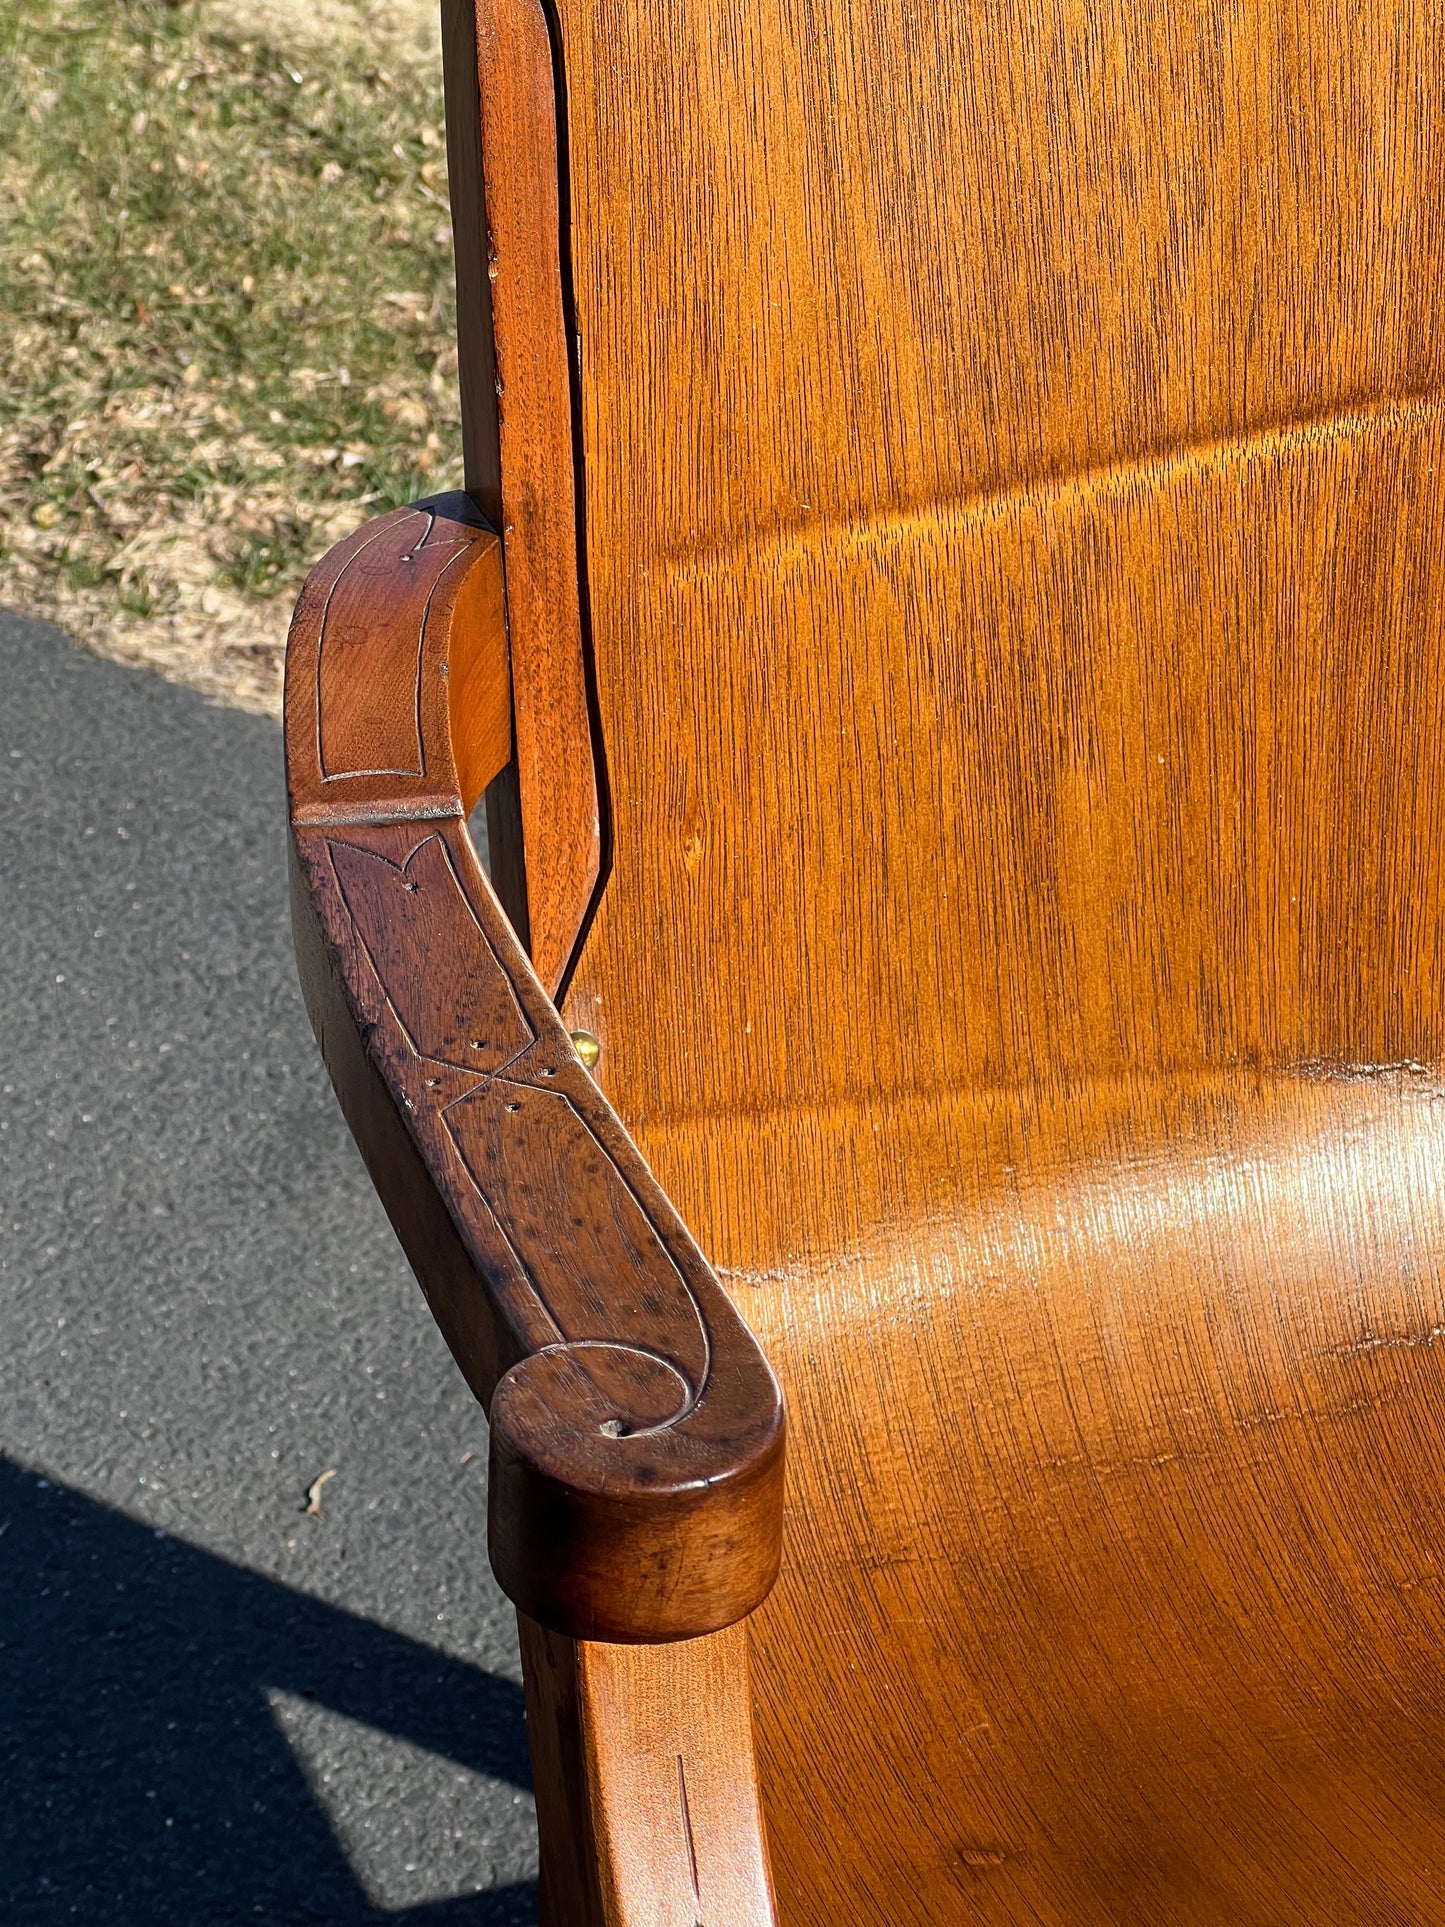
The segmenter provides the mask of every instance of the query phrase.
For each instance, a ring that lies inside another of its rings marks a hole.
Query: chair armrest
[[[781,1395],[760,1349],[578,1055],[477,862],[465,825],[467,810],[510,755],[510,706],[500,543],[465,496],[446,496],[389,514],[361,529],[316,566],[299,599],[287,651],[286,742],[296,951],[307,1008],[345,1115],[444,1336],[491,1423],[489,1547],[500,1585],[526,1614],[556,1631],[591,1640],[654,1642],[711,1633],[746,1615],[771,1589],[780,1558],[785,1423]]]

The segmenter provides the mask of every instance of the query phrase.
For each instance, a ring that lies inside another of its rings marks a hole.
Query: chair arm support
[[[380,518],[331,552],[306,582],[287,649],[286,733],[296,947],[305,1000],[344,1112],[443,1334],[491,1422],[490,1553],[500,1584],[529,1617],[579,1639],[650,1642],[703,1635],[736,1621],[761,1601],[776,1578],[781,1542],[784,1412],[772,1371],[677,1214],[585,1068],[480,868],[465,827],[466,808],[507,757],[509,708],[500,546],[466,497],[449,496]]]

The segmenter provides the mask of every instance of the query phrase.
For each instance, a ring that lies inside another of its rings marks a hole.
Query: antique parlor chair
[[[834,1923],[1445,1923],[1445,919],[1444,15],[1437,7],[1237,6],[1222,0],[1001,0],[997,6],[785,0],[447,0],[445,30],[468,489],[373,521],[320,563],[297,606],[286,693],[297,942],[309,1008],[343,1105],[438,1321],[491,1421],[490,1556],[520,1615],[551,1927],[834,1927]],[[490,885],[466,827],[485,794]]]

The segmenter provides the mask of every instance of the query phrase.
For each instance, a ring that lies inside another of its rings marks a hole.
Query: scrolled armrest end
[[[581,1639],[648,1643],[702,1636],[747,1616],[766,1597],[776,1579],[781,1556],[786,1425],[781,1394],[760,1352],[740,1327],[736,1357],[712,1377],[703,1400],[677,1422],[628,1427],[612,1415],[624,1404],[634,1412],[648,1401],[638,1390],[665,1396],[677,1374],[663,1360],[619,1346],[560,1346],[525,1357],[502,1377],[490,1407],[489,1548],[498,1581],[519,1608],[541,1624]]]

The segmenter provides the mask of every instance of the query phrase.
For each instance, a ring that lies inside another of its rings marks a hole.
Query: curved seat
[[[1445,1847],[1445,1712],[1433,1682],[1445,1634],[1445,1186],[1445,1079],[1418,1066],[1337,1066],[975,1098],[937,1107],[907,1161],[927,1200],[855,1248],[724,1279],[782,1374],[793,1418],[788,1537],[781,1585],[751,1621],[762,1788],[782,1920],[1126,1922],[1440,1921],[1445,1911],[1432,1871]],[[856,1115],[813,1121],[820,1161],[842,1168],[873,1121]],[[745,1165],[761,1156],[753,1128],[725,1146]]]

